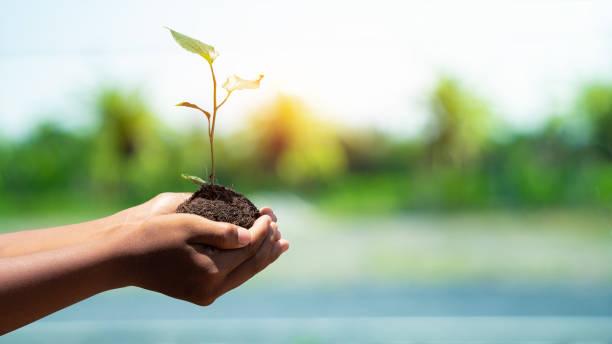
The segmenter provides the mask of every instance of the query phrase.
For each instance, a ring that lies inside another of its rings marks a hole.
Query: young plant
[[[248,89],[258,89],[263,75],[254,80],[243,79],[235,75],[228,77],[222,86],[227,92],[224,98],[221,102],[217,103],[217,82],[213,67],[213,63],[219,55],[215,48],[196,39],[192,38],[168,28],[171,33],[175,41],[186,50],[201,56],[208,62],[211,71],[213,86],[213,105],[212,114],[196,105],[188,102],[182,102],[176,105],[197,109],[202,112],[206,117],[208,122],[208,131],[211,159],[211,173],[209,176],[211,186],[214,185],[215,170],[214,147],[214,136],[217,112],[222,105],[226,102],[233,91]],[[183,178],[187,179],[201,186],[205,183],[203,180],[197,177],[183,175]]]

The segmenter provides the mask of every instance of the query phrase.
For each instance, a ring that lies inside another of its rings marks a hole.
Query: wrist
[[[135,273],[137,270],[135,264],[137,255],[135,254],[133,236],[137,226],[120,224],[108,227],[104,233],[100,238],[100,242],[104,243],[108,258],[108,278],[112,283],[111,289],[135,285]]]
[[[111,215],[106,218],[109,223],[120,226],[129,226],[140,225],[154,214],[150,208],[150,201],[145,203],[134,206],[123,210]]]
[[[144,207],[146,203],[116,213],[108,217],[99,220],[103,228],[98,234],[98,239],[107,242],[112,255],[112,268],[114,279],[119,285],[117,287],[134,286],[142,286],[142,275],[145,268],[146,253],[142,244],[144,240],[142,226],[150,216],[150,211]]]

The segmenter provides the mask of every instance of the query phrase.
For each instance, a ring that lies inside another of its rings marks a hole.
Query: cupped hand
[[[146,202],[141,204],[124,210],[113,215],[113,218],[117,219],[120,222],[127,224],[139,224],[148,219],[155,216],[170,214],[174,213],[179,205],[190,197],[191,193],[177,193],[165,192],[158,195]]]
[[[5,234],[0,236],[0,303],[4,317],[0,321],[0,335],[24,325],[103,291],[130,285],[138,286],[201,305],[209,305],[219,296],[240,285],[274,261],[288,248],[289,243],[281,238],[274,213],[268,207],[261,210],[262,215],[249,230],[230,224],[211,221],[197,215],[173,213],[177,207],[189,194],[161,194],[150,201],[108,217],[78,224]]]
[[[129,208],[118,213],[113,216],[125,223],[139,223],[152,217],[160,215],[173,214],[179,205],[188,199],[193,194],[189,193],[179,193],[165,192],[158,195],[146,202],[142,204]],[[270,207],[264,207],[260,209],[260,214],[270,216],[273,222],[277,222],[277,219]]]
[[[185,214],[170,214],[153,216],[126,232],[121,240],[128,263],[125,272],[127,284],[155,291],[200,305],[208,305],[221,295],[243,283],[277,259],[289,247],[289,243],[281,237],[276,221],[276,217],[270,208],[262,208],[262,215],[249,230],[231,224],[211,221],[197,215]],[[174,204],[181,198],[176,196],[163,197],[159,204]],[[167,209],[162,206],[157,209]]]

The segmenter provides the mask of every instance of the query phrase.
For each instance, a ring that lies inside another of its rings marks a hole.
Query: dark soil
[[[234,190],[218,185],[204,185],[186,201],[179,205],[176,211],[178,213],[189,213],[199,215],[214,221],[223,222],[228,222],[249,229],[260,215],[258,210],[252,202],[243,195],[235,192]]]

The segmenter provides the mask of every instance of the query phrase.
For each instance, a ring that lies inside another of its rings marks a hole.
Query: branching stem
[[[229,91],[221,103],[217,104],[217,84],[215,75],[212,63],[209,63],[210,68],[212,77],[213,85],[213,104],[212,125],[211,122],[210,115],[208,118],[208,130],[210,146],[211,158],[211,168],[210,181],[211,185],[214,185],[215,170],[214,147],[214,138],[216,119],[216,115],[218,110],[228,99],[232,92]]]
[[[231,94],[231,91],[229,91],[226,96],[224,100],[216,107],[216,110],[218,110],[227,100]]]

